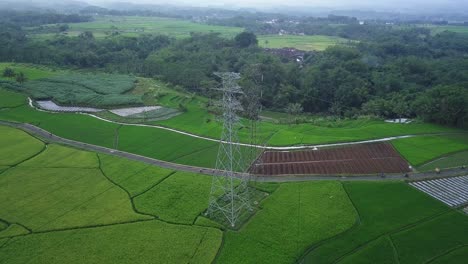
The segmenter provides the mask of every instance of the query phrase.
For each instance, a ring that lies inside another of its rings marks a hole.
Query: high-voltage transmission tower
[[[222,79],[222,88],[218,89],[222,91],[223,95],[221,103],[223,124],[223,128],[221,138],[216,164],[216,168],[220,173],[213,177],[209,205],[207,213],[212,218],[223,218],[227,220],[232,227],[234,227],[242,213],[252,209],[249,198],[248,182],[249,178],[248,174],[235,173],[245,171],[245,165],[243,161],[237,133],[240,127],[240,119],[237,114],[243,109],[237,98],[243,93],[237,82],[240,78],[240,74],[230,72],[214,73]]]

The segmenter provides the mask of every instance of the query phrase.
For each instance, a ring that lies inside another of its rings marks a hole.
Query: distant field
[[[300,50],[309,51],[322,51],[331,46],[339,44],[346,44],[349,40],[342,38],[330,36],[324,36],[320,35],[308,36],[286,35],[262,35],[258,37],[260,47],[269,48],[281,48],[288,47],[295,48]]]
[[[70,36],[76,36],[85,31],[89,31],[93,32],[94,36],[98,38],[109,36],[114,32],[124,36],[135,36],[143,34],[161,34],[179,38],[189,36],[191,32],[197,32],[206,33],[215,32],[227,37],[231,37],[243,31],[242,28],[207,25],[188,21],[170,18],[153,17],[121,16],[98,16],[94,21],[79,23],[69,23],[70,29],[65,33]],[[45,38],[55,35],[56,34],[40,34],[36,37]]]
[[[16,73],[21,72],[25,73],[27,80],[21,84],[17,83],[14,78],[0,78],[0,85],[11,90],[22,92],[37,100],[52,100],[57,103],[63,105],[82,106],[108,107],[112,106],[143,105],[141,95],[125,94],[134,88],[136,80],[133,76],[126,75],[72,71],[63,70],[57,71],[49,68],[26,64],[0,63],[0,72],[7,67],[12,68]]]
[[[433,33],[436,34],[444,31],[448,31],[465,34],[468,34],[468,26],[453,26],[449,25],[445,26],[429,25],[427,25],[424,27],[430,28]]]
[[[54,76],[56,74],[55,71],[45,66],[35,65],[31,64],[13,63],[4,62],[0,62],[0,81],[5,80],[14,81],[14,78],[6,78],[2,76],[4,69],[8,67],[14,70],[15,72],[16,73],[23,72],[28,80],[33,80],[42,78],[46,78]]]
[[[177,38],[189,37],[192,32],[203,33],[209,33],[214,32],[226,37],[233,37],[245,29],[237,27],[218,26],[196,23],[190,21],[170,18],[154,17],[118,16],[97,16],[93,22],[73,23],[68,24],[70,28],[66,32],[61,34],[69,36],[77,36],[86,31],[91,31],[96,38],[103,38],[114,35],[119,35],[132,37],[144,34],[162,34]],[[337,37],[317,35],[315,36],[293,36],[286,35],[282,36],[274,35],[262,35],[258,37],[260,46],[267,48],[278,48],[291,47],[307,51],[321,51],[332,45],[341,44],[346,44],[349,40]],[[34,34],[34,28],[30,28],[32,35],[40,39],[46,39],[55,36],[57,33],[44,33]]]

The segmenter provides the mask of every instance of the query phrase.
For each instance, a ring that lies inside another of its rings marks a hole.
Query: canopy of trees
[[[91,32],[86,32],[77,37],[58,36],[48,40],[30,40],[20,27],[2,23],[0,27],[0,61],[11,61],[102,69],[111,72],[129,73],[159,78],[190,91],[212,97],[213,92],[210,88],[217,86],[219,81],[212,73],[218,71],[234,71],[243,74],[242,86],[248,90],[262,90],[261,103],[267,108],[286,112],[288,104],[309,113],[323,113],[351,117],[363,114],[392,118],[405,117],[418,117],[432,122],[466,127],[468,115],[468,56],[468,35],[446,32],[433,35],[425,28],[395,29],[379,32],[379,26],[372,29],[373,33],[358,25],[349,34],[373,36],[352,45],[330,47],[325,52],[306,52],[302,65],[292,61],[286,61],[258,47],[255,34],[244,32],[232,39],[223,38],[216,34],[192,34],[189,38],[179,39],[156,35],[144,35],[137,37],[116,36],[96,40]],[[354,27],[351,20],[348,25]]]

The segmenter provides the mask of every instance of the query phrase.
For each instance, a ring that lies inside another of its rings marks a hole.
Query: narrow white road
[[[349,145],[382,142],[405,138],[414,137],[418,135],[404,135],[400,136],[396,136],[377,139],[358,141],[325,144],[313,145],[282,146],[269,146],[255,145],[244,143],[236,143],[237,145],[249,147],[253,147],[263,149],[283,151],[299,150],[304,149],[310,149],[328,147],[344,146]],[[222,143],[220,142],[227,143],[220,140],[202,136],[178,130],[162,126],[155,125],[137,124],[119,122],[110,120],[88,113],[80,113],[79,114],[87,115],[105,122],[122,125],[129,126],[146,127],[165,130],[200,139]],[[29,106],[39,111],[51,113],[59,113],[55,112],[46,110],[35,107],[31,98],[28,97],[29,102]]]

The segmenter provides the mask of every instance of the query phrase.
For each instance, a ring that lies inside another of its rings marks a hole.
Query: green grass
[[[340,235],[324,243],[312,244],[311,250],[305,255],[303,263],[332,263],[358,252],[374,241],[391,232],[396,232],[400,229],[406,226],[417,223],[421,223],[433,216],[447,211],[449,209],[445,205],[441,203],[421,192],[417,191],[403,182],[346,182],[344,185],[350,197],[360,216],[360,220],[355,227]],[[425,244],[424,240],[419,240],[416,238],[411,242]],[[377,254],[378,250],[371,250],[370,254]],[[433,239],[439,238],[435,235]],[[458,229],[459,232],[464,229]]]
[[[8,226],[8,224],[0,220],[0,232],[7,228]]]
[[[149,217],[137,214],[132,210],[132,206],[125,192],[108,181],[98,169],[54,168],[29,168],[17,167],[4,172],[0,180],[0,217],[9,222],[18,222],[28,227],[34,231],[41,231],[101,224],[106,224],[147,219]]]
[[[396,140],[392,142],[396,149],[414,166],[419,166],[443,155],[468,149],[468,134],[459,134],[455,135],[442,135],[424,136],[401,139]]]
[[[119,129],[119,125],[101,121],[85,115],[66,113],[59,113],[53,114],[36,111],[25,105],[20,107],[0,111],[0,119],[35,124],[53,133],[66,138],[97,145],[114,148],[154,158],[197,166],[213,167],[216,156],[218,143],[187,136],[164,130],[146,127],[124,126]],[[260,125],[259,138],[265,138],[269,135],[274,134],[268,145],[279,145],[314,144],[361,140],[406,134],[414,134],[432,132],[451,132],[460,130],[424,123],[406,124],[388,124],[380,121],[368,120],[346,120],[333,123],[328,121],[316,124],[282,125],[265,122]],[[191,100],[195,106],[188,106],[190,111],[159,124],[219,139],[221,133],[219,123],[212,121],[206,125],[206,115],[196,104],[201,103],[197,100]],[[245,128],[240,131],[240,135],[246,142],[250,131]],[[407,153],[402,151],[403,155],[410,160],[412,155],[420,155],[416,152]],[[117,133],[119,135],[118,146],[115,145]]]
[[[83,142],[112,148],[116,147],[121,150],[167,161],[173,161],[179,158],[197,153],[205,149],[214,147],[219,143],[200,139],[198,139],[165,130],[145,127],[125,126],[121,127],[118,131],[119,138],[117,147],[114,139],[119,125],[101,121],[92,117],[78,114],[62,113],[53,114],[36,111],[26,106],[6,111],[0,111],[0,119],[7,120],[31,123],[36,125],[59,136]],[[211,158],[204,158],[191,160],[186,164],[197,166],[204,166],[209,167],[214,165],[216,152],[208,152]]]
[[[468,217],[461,212],[453,211],[426,222],[420,224],[412,228],[399,232],[392,236],[401,264],[426,263],[434,257],[442,255],[451,250],[464,245],[468,245],[468,237],[466,233],[468,229]],[[463,263],[463,258],[458,258],[458,260],[449,263]],[[424,243],[415,243],[415,241],[424,241]]]
[[[146,127],[124,126],[119,129],[119,125],[101,121],[85,115],[68,113],[57,113],[53,114],[33,110],[29,106],[26,105],[0,111],[0,119],[34,124],[62,137],[97,145],[114,148],[150,157],[189,165],[213,168],[219,143],[187,136],[164,130]],[[306,144],[317,144],[364,140],[407,134],[420,134],[434,132],[456,132],[461,130],[424,123],[404,124],[390,124],[375,120],[363,119],[356,120],[342,120],[336,121],[318,120],[314,124],[284,125],[267,122],[260,124],[259,138],[258,142],[263,142],[270,137],[269,145],[278,146]],[[221,127],[214,117],[201,107],[204,101],[197,97],[186,97],[175,92],[165,95],[158,100],[164,105],[177,104],[182,101],[187,105],[188,111],[168,120],[156,122],[157,124],[213,138],[219,138],[221,134]],[[395,142],[397,147],[405,157],[411,162],[420,155],[426,155],[430,152],[423,153],[416,151],[409,145],[404,150],[405,140]],[[434,157],[424,157],[420,162],[457,150],[448,148],[444,144],[443,148],[436,148],[437,152]],[[245,127],[238,131],[242,141],[248,142],[249,128]],[[422,140],[420,144],[425,144],[426,140]],[[115,140],[118,134],[119,141]]]
[[[350,40],[338,37],[330,36],[316,35],[310,36],[288,35],[258,35],[259,46],[266,48],[295,48],[299,50],[310,51],[322,51],[331,46],[342,44],[347,44]]]
[[[114,182],[127,190],[132,197],[142,193],[148,190],[168,176],[173,173],[173,171],[139,162],[102,154],[99,154],[101,167],[105,175],[111,179]]]
[[[13,109],[10,111],[0,111],[0,119],[3,120],[30,123],[63,137],[83,142],[109,147],[113,147],[115,132],[119,125],[104,122],[88,116],[79,114],[63,113],[56,113],[52,114],[34,110],[28,106],[24,106]]]
[[[0,263],[24,263],[26,260],[31,263],[91,263],[95,262],[122,263],[174,263],[208,263],[212,261],[221,243],[222,233],[219,229],[187,225],[172,225],[157,221],[152,217],[136,213],[133,208],[131,199],[119,185],[137,193],[154,185],[171,171],[153,167],[144,164],[110,156],[96,154],[50,144],[45,152],[5,172],[0,175]],[[169,204],[171,193],[167,192],[156,198],[156,202],[164,198]],[[27,138],[10,136],[9,140],[16,144],[20,141],[27,141]],[[191,200],[193,206],[206,206],[206,201]],[[100,165],[112,180],[120,185],[113,184],[101,173]],[[196,184],[199,178],[190,178],[191,182],[185,182],[180,184]],[[7,223],[20,223],[32,230],[32,234],[20,225]],[[3,237],[13,237],[6,245]],[[18,135],[23,136],[23,132],[11,128]],[[8,149],[1,148],[0,152],[2,156]],[[193,207],[185,211],[179,211],[189,214]],[[204,192],[204,188],[192,191]],[[168,205],[168,211],[175,210]],[[199,176],[209,180],[208,176]],[[172,186],[177,190],[179,186]]]
[[[327,238],[337,234],[351,227],[355,221],[356,214],[339,182],[303,182],[301,183],[284,183],[269,197],[263,200],[261,204],[262,209],[257,212],[255,216],[238,231],[227,231],[222,249],[216,263],[294,263],[310,244]]]
[[[261,200],[259,209],[238,231],[222,229],[218,224],[200,215],[207,208],[211,177],[171,171],[116,157],[86,152],[52,144],[42,153],[0,174],[0,263],[211,263],[217,254],[216,263],[296,263],[306,251],[304,263],[399,263],[425,263],[432,260],[439,263],[463,263],[466,257],[468,217],[460,212],[450,209],[438,201],[402,182],[358,182],[319,181],[287,183],[251,183],[254,188],[270,193]],[[11,129],[9,139],[14,143],[27,140],[28,135],[18,130]],[[160,220],[137,212],[158,216]],[[0,155],[10,149],[0,148]],[[13,137],[15,133],[27,137]],[[31,233],[20,225],[32,229]]]
[[[0,232],[0,238],[10,237],[15,236],[28,234],[29,232],[28,230],[21,226],[17,224],[10,224],[5,230],[1,231]]]
[[[259,126],[258,134],[259,142],[263,143],[268,139],[268,145],[277,146],[281,146],[307,144],[318,144],[340,142],[355,141],[380,138],[401,135],[460,131],[456,129],[427,123],[397,124],[393,124],[378,120],[365,119],[349,120],[329,120],[317,118],[313,123],[307,123],[295,125],[279,124],[268,122],[262,122]],[[185,104],[187,107],[188,111],[168,120],[154,122],[157,124],[200,135],[212,138],[218,138],[221,134],[221,128],[214,115],[209,113],[204,107],[205,102],[196,97],[192,99],[179,95],[167,94],[160,99],[161,104],[170,107],[170,102],[185,99]],[[245,127],[239,131],[240,140],[244,142],[249,142],[250,131],[249,127]],[[243,124],[248,124],[245,119]]]
[[[6,108],[17,107],[26,104],[26,99],[22,94],[6,90],[0,88],[0,109],[2,108]]]
[[[7,78],[2,76],[4,69],[8,67],[9,68],[13,69],[16,73],[23,72],[28,80],[35,80],[37,79],[53,77],[56,73],[55,71],[47,67],[38,65],[30,64],[16,63],[0,62],[0,80],[9,80],[13,81],[16,79],[12,78]]]
[[[119,141],[119,149],[138,154],[168,161],[174,161],[180,158],[197,153],[205,149],[212,148],[218,145],[218,143],[201,139],[199,139],[160,129],[144,127],[124,126],[119,131],[120,140]],[[212,158],[209,158],[199,155],[199,159],[191,160],[184,164],[205,167],[212,167],[214,164],[216,152],[204,153]]]
[[[144,34],[160,34],[178,38],[189,37],[191,32],[208,33],[215,32],[227,37],[232,37],[244,30],[238,27],[234,27],[216,26],[190,22],[185,20],[158,17],[120,16],[97,16],[93,22],[73,23],[69,24],[70,28],[65,34],[69,36],[77,36],[83,32],[91,30],[96,38],[103,38],[110,35],[114,32],[118,32],[120,35],[132,37]],[[56,34],[38,34],[34,36],[41,39],[48,39]]]
[[[296,125],[276,124],[269,122],[261,122],[258,133],[259,142],[264,142],[269,139],[269,145],[280,146],[306,144],[315,144],[362,140],[409,134],[414,134],[461,131],[456,129],[426,123],[396,124],[386,123],[380,120],[363,119],[353,120],[329,120],[325,118],[315,118],[313,122]],[[167,85],[161,82],[143,78],[139,78],[135,88],[128,96],[142,97],[143,102],[147,105],[160,105],[169,108],[177,109],[181,103],[188,111],[169,119],[150,123],[169,127],[203,136],[218,139],[221,134],[221,125],[213,114],[208,112],[205,106],[207,99],[170,89]],[[239,131],[241,141],[249,142],[250,130],[246,121],[246,126]]]
[[[0,165],[14,165],[29,158],[43,150],[44,146],[43,142],[42,142],[26,133],[12,128],[0,126],[0,144],[1,148],[0,155]]]
[[[54,69],[38,65],[30,64],[0,63],[0,76],[4,68],[9,67],[18,72],[24,72],[28,80],[23,84],[17,83],[14,78],[10,78],[0,77],[0,85],[11,90],[25,93],[35,99],[51,99],[60,104],[67,105],[81,105],[102,107],[106,107],[124,105],[143,105],[141,95],[129,94],[129,91],[135,87],[135,83],[137,79],[133,76],[117,74],[110,74],[97,72],[59,69]],[[8,95],[11,99],[0,99],[0,107],[13,107],[21,104],[21,99],[18,95],[15,101],[14,95]]]
[[[136,80],[134,77],[123,75],[97,73],[93,74],[72,73],[68,72],[66,73],[61,73],[53,77],[27,81],[23,85],[12,81],[5,81],[0,84],[9,89],[30,95],[33,99],[40,100],[50,99],[61,105],[73,105],[71,106],[81,105],[101,107],[106,107],[124,105],[142,105],[143,103],[140,96],[124,94],[132,89]]]
[[[466,245],[462,247],[456,249],[433,260],[431,263],[436,264],[457,263],[464,263],[468,257],[468,246]]]
[[[10,166],[0,166],[0,173],[10,168]]]
[[[58,145],[54,144],[48,144],[46,150],[40,154],[18,165],[22,167],[43,168],[99,168],[99,162],[95,153],[81,151]]]
[[[424,25],[424,27],[430,28],[433,34],[437,34],[442,32],[447,31],[463,34],[468,34],[468,26],[462,26],[446,25],[442,26],[432,25]]]
[[[134,88],[135,83],[137,79],[133,76],[117,74],[97,73],[84,73],[68,72],[59,74],[51,78],[45,79],[52,82],[63,83],[67,83],[78,84],[97,93],[109,95],[110,94],[122,94],[128,92]]]
[[[103,224],[149,218],[135,213],[126,193],[106,179],[99,169],[99,165],[96,154],[72,149],[51,144],[46,151],[2,173],[0,179],[0,218],[10,223],[20,223],[35,231],[39,231]],[[7,140],[9,145],[0,151],[0,155],[6,156],[16,152],[30,156],[35,153],[44,146],[41,142],[21,131],[6,127],[0,126],[2,133],[1,140]],[[15,162],[23,160],[24,156],[19,158],[13,155]],[[28,153],[29,149],[36,151]],[[21,147],[16,149],[9,146]]]
[[[384,264],[398,264],[399,262],[395,258],[393,250],[392,243],[388,237],[381,237],[375,241],[371,242],[362,249],[355,253],[345,258],[338,263],[343,264],[351,264],[355,263],[366,264],[371,264],[375,263]]]
[[[135,207],[140,211],[148,214],[157,215],[160,219],[171,222],[188,224],[192,224],[196,220],[197,216],[207,208],[210,193],[211,183],[211,177],[208,176],[181,172],[177,172],[166,179],[148,191],[141,195],[134,198]]]
[[[456,153],[447,155],[446,155],[424,164],[416,168],[420,171],[426,171],[433,170],[437,168],[451,168],[463,166],[468,166],[468,151],[464,151]]]
[[[279,124],[268,122],[261,122],[257,135],[261,144],[267,140],[269,145],[278,146],[309,144],[316,144],[353,141],[381,138],[400,135],[461,131],[456,129],[426,123],[396,124],[387,123],[383,121],[368,119],[346,120],[322,118],[318,117],[313,119],[311,123],[306,123],[297,125]],[[176,91],[168,88],[166,84],[148,79],[140,79],[134,92],[141,95],[146,93],[150,96],[143,96],[146,105],[158,104],[167,107],[177,108],[180,102],[187,108],[187,112],[166,120],[153,123],[211,138],[219,138],[221,134],[221,125],[213,114],[208,112],[205,106],[208,99]],[[247,125],[238,132],[242,142],[249,142],[250,130]],[[278,118],[285,116],[280,113],[266,112],[266,116],[272,116]],[[248,124],[245,119],[243,124]]]
[[[221,242],[222,232],[215,229],[191,226],[171,225],[154,220],[150,221],[120,225],[64,231],[30,235],[22,237],[17,237],[9,241],[7,245],[0,248],[0,262],[12,264],[23,263],[100,263],[211,263]]]
[[[455,129],[427,123],[403,124],[391,124],[376,120],[357,120],[346,120],[335,122],[314,125],[312,124],[303,124],[290,126],[282,125],[282,129],[275,133],[268,143],[271,145],[303,144],[314,144],[338,142],[358,141],[362,140],[382,138],[393,136],[412,134],[420,134],[436,132],[445,132],[458,131]]]
[[[202,216],[198,216],[194,224],[200,226],[208,227],[212,227],[220,229],[222,229],[224,228],[222,224],[216,222],[208,218]]]

